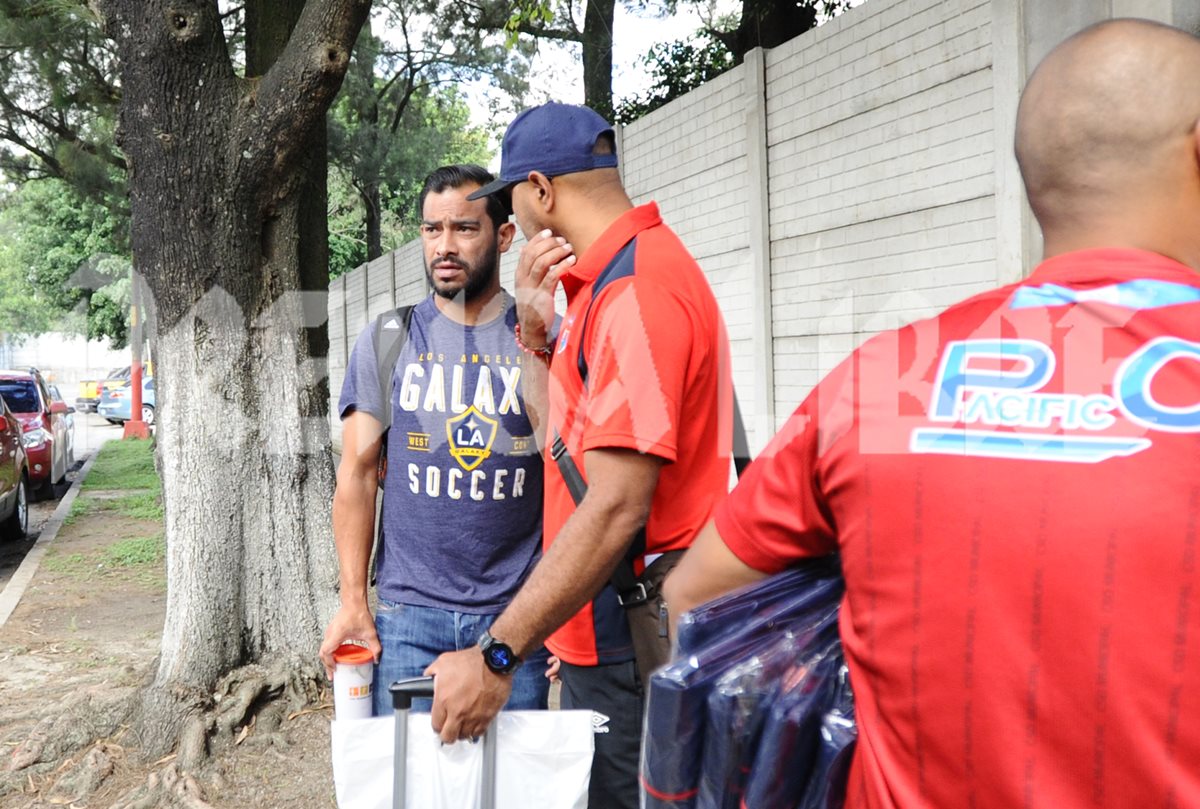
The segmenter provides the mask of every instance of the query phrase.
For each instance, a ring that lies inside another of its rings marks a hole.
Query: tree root
[[[66,770],[55,782],[47,794],[47,800],[54,804],[66,804],[83,801],[89,796],[114,772],[115,766],[114,760],[122,751],[116,746],[101,743],[94,746],[78,763],[68,760],[65,765]]]
[[[323,674],[316,665],[295,656],[281,658],[269,666],[251,664],[230,672],[217,685],[211,694],[203,694],[191,689],[151,688],[144,693],[134,725],[146,760],[156,760],[174,750],[179,764],[184,770],[195,771],[213,754],[256,737],[272,737],[272,743],[284,746],[281,734],[277,734],[287,715],[319,699],[324,681]]]
[[[159,772],[151,773],[144,784],[131,790],[117,800],[109,809],[213,809],[212,805],[205,801],[202,791],[194,779],[189,775],[180,771],[173,762]]]
[[[57,805],[88,804],[113,772],[126,750],[115,743],[117,730],[131,730],[141,760],[156,762],[174,750],[170,766],[152,773],[145,783],[122,796],[110,809],[211,809],[195,780],[188,773],[199,772],[211,757],[237,745],[287,749],[284,728],[288,716],[321,699],[324,686],[323,673],[317,666],[295,657],[266,666],[252,664],[228,673],[211,693],[188,687],[149,687],[133,695],[102,701],[83,695],[52,715],[42,717],[12,753],[6,772],[0,774],[0,794],[39,794],[41,799]],[[86,754],[73,759],[65,758],[86,749]]]
[[[9,770],[16,771],[44,761],[55,761],[84,747],[96,740],[110,737],[129,714],[129,698],[123,697],[102,701],[94,700],[88,695],[83,695],[71,702],[57,714],[44,717],[14,751],[9,762]]]

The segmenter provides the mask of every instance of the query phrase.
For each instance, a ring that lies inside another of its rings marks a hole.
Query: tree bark
[[[295,654],[314,655],[325,623],[335,606],[336,563],[330,533],[331,462],[327,416],[325,301],[327,270],[323,159],[324,115],[344,75],[353,41],[368,12],[368,0],[247,2],[247,54],[253,78],[241,80],[233,71],[214,0],[101,0],[108,31],[118,45],[123,90],[118,141],[132,167],[130,186],[134,267],[152,294],[157,323],[158,451],[166,518],[168,602],[159,667],[136,721],[146,756],[157,756],[173,747],[184,724],[205,706],[212,687],[223,674],[243,664]]]
[[[376,182],[367,186],[361,194],[365,212],[365,224],[367,251],[367,260],[370,261],[380,257],[383,253],[382,246],[382,203],[380,185]]]
[[[582,41],[584,76],[585,104],[595,110],[608,120],[612,120],[613,110],[612,87],[612,55],[615,0],[587,0],[585,14]]]

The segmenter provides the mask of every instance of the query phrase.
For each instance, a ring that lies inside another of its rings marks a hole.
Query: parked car
[[[97,408],[105,388],[118,388],[128,383],[131,377],[131,365],[123,368],[113,369],[103,380],[84,380],[79,383],[78,395],[76,399],[76,407],[82,412],[97,412]],[[143,376],[153,376],[153,364],[146,361],[143,365]]]
[[[75,408],[67,406],[64,398],[56,385],[49,385],[48,388],[51,398],[52,403],[61,403],[66,407],[67,411],[65,417],[66,431],[65,429],[67,463],[68,469],[73,466],[75,462],[74,443],[75,434],[74,425],[74,418]]]
[[[4,402],[0,397],[0,539],[18,539],[26,535],[28,528],[28,509],[30,482],[27,457],[23,445],[21,423]]]
[[[0,371],[0,395],[21,424],[22,440],[29,464],[31,489],[37,497],[53,497],[53,486],[65,479],[68,467],[67,454],[66,417],[75,411],[63,402],[53,402],[44,379],[37,369],[32,368],[27,371]]]
[[[97,408],[97,413],[112,423],[121,424],[131,419],[132,403],[132,385],[127,381],[122,387],[116,388],[106,387]],[[142,394],[142,420],[148,425],[154,425],[155,409],[155,381],[153,377],[143,377]]]

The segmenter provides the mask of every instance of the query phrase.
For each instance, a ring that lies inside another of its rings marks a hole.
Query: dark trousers
[[[631,661],[614,665],[586,667],[561,663],[560,675],[562,686],[560,704],[562,709],[587,709],[601,715],[595,718],[595,748],[589,790],[589,806],[598,809],[639,809],[639,783],[640,745],[643,723],[644,693],[635,663]]]

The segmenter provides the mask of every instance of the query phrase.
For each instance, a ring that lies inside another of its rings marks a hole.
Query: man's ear
[[[555,202],[555,188],[550,178],[540,172],[532,171],[527,178],[532,186],[534,203],[543,213],[550,213],[553,209]]]
[[[516,226],[511,222],[505,222],[498,227],[497,235],[497,248],[499,253],[504,253],[511,247],[515,234]]]

